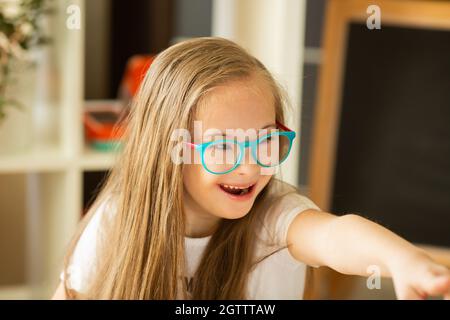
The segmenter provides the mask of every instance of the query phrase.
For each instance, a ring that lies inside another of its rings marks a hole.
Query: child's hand
[[[450,300],[450,270],[444,266],[440,265],[436,263],[428,257],[422,254],[418,254],[406,259],[404,259],[390,269],[396,293],[398,299],[425,299],[430,296],[437,297],[443,296],[445,300]]]

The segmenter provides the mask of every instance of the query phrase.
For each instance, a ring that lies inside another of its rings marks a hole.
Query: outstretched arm
[[[450,272],[447,268],[436,263],[422,250],[387,229],[360,216],[351,214],[338,217],[328,213],[315,210],[307,210],[296,216],[288,230],[288,241],[290,253],[298,260],[311,265],[322,266],[327,266],[341,273],[356,275],[367,276],[368,267],[374,265],[380,268],[382,276],[392,277],[398,298],[403,299],[418,299],[430,296],[443,296],[450,300]]]

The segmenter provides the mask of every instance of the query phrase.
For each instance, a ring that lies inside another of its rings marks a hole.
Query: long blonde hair
[[[65,271],[69,265],[76,245],[85,227],[100,205],[114,197],[115,213],[110,223],[103,218],[102,225],[106,230],[97,251],[96,262],[96,271],[86,291],[82,295],[72,291],[67,285],[70,275],[66,272],[66,293],[73,298],[104,299],[175,299],[186,296],[186,286],[182,280],[185,266],[184,243],[183,187],[182,166],[174,164],[169,154],[175,142],[171,140],[172,131],[181,128],[191,128],[196,106],[210,89],[229,81],[261,76],[271,87],[275,103],[276,121],[284,122],[283,108],[286,104],[285,94],[261,62],[246,52],[243,48],[228,40],[214,37],[206,37],[185,41],[170,47],[157,56],[146,75],[134,100],[127,122],[127,130],[124,136],[124,147],[101,190],[73,238],[65,258]],[[192,299],[245,299],[248,274],[257,262],[254,255],[255,241],[255,231],[264,213],[279,194],[275,191],[277,182],[273,178],[258,196],[252,209],[244,218],[233,220],[222,219],[220,226],[210,240],[194,278],[192,289]]]

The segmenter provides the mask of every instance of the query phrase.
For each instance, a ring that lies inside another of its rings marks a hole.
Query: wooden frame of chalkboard
[[[342,96],[346,55],[348,42],[348,33],[350,24],[356,22],[365,24],[368,17],[367,8],[373,4],[380,6],[382,29],[383,25],[436,30],[450,30],[450,2],[439,1],[397,0],[379,0],[375,3],[370,0],[329,0],[326,13],[323,46],[322,65],[320,70],[313,128],[313,140],[310,161],[309,177],[310,197],[325,211],[331,210],[334,181],[335,175],[338,140],[338,132],[340,123]],[[450,250],[442,249],[436,249],[431,246],[425,247],[434,258],[440,262],[450,266]],[[373,30],[370,32],[379,32],[382,30]]]

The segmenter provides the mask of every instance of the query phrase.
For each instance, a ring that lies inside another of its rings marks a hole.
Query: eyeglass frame
[[[243,158],[245,154],[245,149],[251,148],[251,152],[252,156],[256,162],[259,166],[267,168],[274,167],[281,165],[288,157],[290,153],[294,140],[296,136],[296,132],[290,129],[277,121],[276,124],[284,132],[273,132],[265,135],[255,140],[251,141],[244,141],[240,142],[233,140],[224,139],[222,140],[210,141],[200,144],[185,142],[188,145],[193,149],[199,152],[201,156],[201,162],[204,169],[208,172],[215,175],[220,175],[229,173],[233,171],[240,165]],[[205,163],[204,159],[205,151],[211,144],[218,144],[224,142],[230,142],[239,146],[239,156],[236,162],[232,168],[224,172],[219,173],[210,170]],[[256,154],[256,146],[261,142],[259,141],[264,140],[273,135],[281,136],[286,136],[289,140],[289,148],[287,152],[285,157],[275,165],[270,166],[260,163]]]

